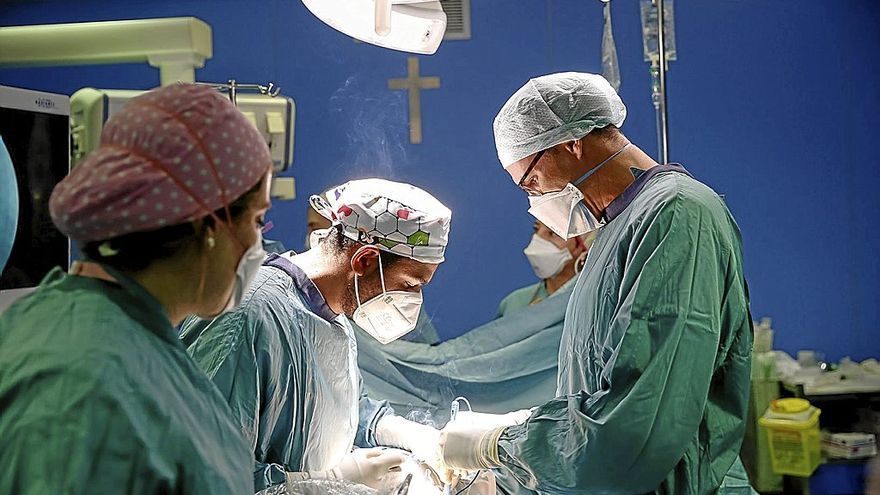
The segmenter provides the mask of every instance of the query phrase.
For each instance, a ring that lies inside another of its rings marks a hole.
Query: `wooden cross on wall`
[[[389,89],[396,90],[408,90],[409,123],[410,133],[410,142],[414,144],[422,143],[421,109],[420,102],[420,89],[436,89],[440,87],[440,78],[436,76],[420,77],[419,72],[419,57],[408,57],[408,73],[406,78],[401,78],[389,79],[388,84]]]

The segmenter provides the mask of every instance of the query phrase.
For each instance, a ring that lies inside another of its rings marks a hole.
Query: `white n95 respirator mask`
[[[262,233],[258,233],[255,243],[246,250],[239,261],[236,270],[236,276],[232,293],[226,307],[222,313],[232,311],[239,307],[244,297],[245,293],[255,278],[267,254],[263,247],[263,242]]]
[[[524,250],[524,252],[537,277],[541,279],[547,279],[554,276],[560,272],[568,261],[572,260],[571,254],[567,249],[558,247],[551,242],[541,237],[537,233],[532,235],[532,240]]]
[[[387,344],[401,337],[415,328],[423,301],[421,292],[415,293],[403,291],[387,291],[385,285],[382,264],[380,255],[379,260],[379,269],[382,288],[382,293],[362,304],[359,293],[358,277],[355,273],[355,294],[359,305],[352,317],[356,324],[382,344]]]
[[[584,196],[574,183],[570,183],[562,190],[529,197],[530,207],[528,212],[544,224],[557,235],[563,239],[567,240],[600,228],[604,224],[604,220],[596,218],[592,213],[583,203]]]
[[[544,224],[557,235],[565,240],[596,230],[605,224],[605,220],[596,217],[583,202],[584,196],[577,186],[585,181],[602,167],[628,148],[629,143],[573,182],[569,183],[561,190],[529,197],[530,209],[527,211]]]

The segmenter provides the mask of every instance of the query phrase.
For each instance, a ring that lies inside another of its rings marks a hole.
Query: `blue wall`
[[[274,81],[297,100],[296,161],[291,173],[297,178],[300,200],[275,204],[273,237],[299,249],[304,235],[306,195],[347,179],[376,175],[409,181],[429,189],[455,212],[449,258],[426,292],[426,306],[444,337],[454,336],[490,318],[504,294],[534,280],[521,251],[529,239],[531,222],[525,200],[502,171],[494,153],[490,122],[507,97],[531,76],[562,70],[600,71],[601,8],[598,2],[579,0],[472,0],[472,40],[446,42],[435,56],[421,58],[422,75],[440,75],[443,87],[422,93],[424,144],[408,144],[406,93],[386,89],[387,79],[406,75],[406,55],[355,42],[321,24],[297,0],[237,1],[86,1],[13,2],[0,5],[0,25],[193,15],[213,26],[215,55],[197,75],[200,80]],[[725,196],[743,231],[754,316],[772,315],[780,349],[813,348],[833,359],[848,355],[858,359],[880,355],[880,278],[875,136],[880,127],[880,4],[874,0],[777,2],[751,0],[679,1],[675,4],[679,59],[670,66],[671,156]],[[638,2],[616,1],[614,23],[623,80],[622,96],[630,111],[623,131],[636,143],[653,155],[655,132],[646,64],[642,60]],[[71,94],[80,87],[147,88],[158,84],[158,72],[144,65],[0,70],[0,83]]]

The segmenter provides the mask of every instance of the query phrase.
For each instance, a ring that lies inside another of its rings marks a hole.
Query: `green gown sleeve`
[[[618,255],[624,257],[617,290],[610,290],[616,302],[606,319],[577,310],[577,292],[570,303],[566,329],[580,346],[560,349],[560,366],[565,361],[590,360],[598,373],[583,380],[595,384],[594,389],[556,398],[536,409],[527,423],[506,429],[499,443],[501,460],[525,486],[541,488],[542,493],[652,493],[674,471],[702,458],[701,440],[713,434],[704,418],[714,374],[723,360],[729,337],[722,335],[724,326],[741,329],[743,314],[727,315],[727,298],[741,298],[734,302],[742,309],[742,286],[730,281],[742,275],[739,254],[731,251],[730,225],[724,223],[727,217],[702,205],[677,197],[660,206],[659,211],[635,228],[630,242],[620,248]],[[720,481],[737,456],[738,445],[723,446],[731,450],[717,466],[708,464],[697,469],[716,471],[700,475]],[[690,479],[691,487],[671,487],[675,493],[696,493],[698,480]],[[733,401],[729,421],[735,421],[741,406]]]
[[[376,437],[377,426],[379,422],[384,416],[395,414],[393,409],[387,400],[378,400],[370,398],[364,388],[362,378],[359,377],[360,390],[360,394],[358,406],[359,420],[354,444],[359,447],[364,448],[378,447],[379,443]]]

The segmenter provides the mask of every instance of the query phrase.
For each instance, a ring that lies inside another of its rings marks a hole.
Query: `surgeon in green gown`
[[[86,258],[75,263],[68,274],[58,267],[47,275],[35,292],[12,305],[0,319],[0,494],[252,494],[252,454],[220,393],[187,354],[173,327],[189,313],[212,316],[235,307],[250,278],[263,260],[259,225],[269,205],[270,154],[260,135],[226,97],[209,87],[181,84],[158,89],[136,98],[106,123],[101,144],[51,193],[50,210],[57,228],[78,242]]]
[[[509,99],[495,119],[494,129],[499,158],[510,176],[529,196],[530,212],[563,239],[599,230],[568,304],[560,347],[557,398],[535,408],[524,422],[486,427],[455,420],[444,429],[441,440],[446,464],[463,469],[498,468],[509,470],[524,486],[549,494],[699,494],[752,492],[738,457],[747,409],[752,332],[739,229],[721,198],[678,164],[657,164],[619,132],[627,111],[605,78],[594,74],[560,73],[532,79]]]

